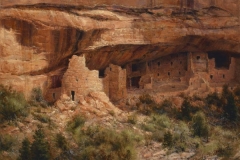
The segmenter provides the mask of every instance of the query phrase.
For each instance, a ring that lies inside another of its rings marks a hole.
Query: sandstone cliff
[[[151,60],[174,53],[186,52],[211,51],[221,51],[238,54],[240,53],[239,36],[239,22],[238,11],[239,5],[237,0],[231,0],[231,2],[225,0],[217,1],[205,1],[199,0],[195,2],[193,9],[183,11],[179,5],[179,1],[154,1],[149,5],[149,1],[131,1],[131,3],[120,1],[105,1],[97,3],[94,1],[89,2],[85,1],[56,1],[52,2],[47,0],[43,1],[5,1],[1,1],[0,20],[0,80],[1,84],[14,86],[19,90],[29,92],[33,86],[45,86],[47,82],[47,76],[65,71],[68,65],[69,59],[74,55],[80,55],[85,54],[89,69],[104,69],[111,63],[122,66],[130,62]],[[16,6],[16,4],[21,4],[21,6]]]

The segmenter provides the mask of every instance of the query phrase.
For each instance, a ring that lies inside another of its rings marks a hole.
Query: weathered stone
[[[104,70],[112,63],[123,67],[127,64],[134,64],[137,62],[145,63],[149,61],[154,62],[159,58],[171,54],[176,54],[190,52],[194,53],[199,52],[219,51],[239,54],[239,23],[238,12],[239,4],[237,0],[231,0],[227,4],[225,1],[197,0],[189,6],[185,2],[182,4],[178,1],[174,0],[143,1],[126,2],[114,1],[104,1],[105,5],[122,4],[126,5],[126,8],[120,7],[121,12],[115,12],[116,7],[104,7],[100,10],[96,8],[89,10],[79,10],[69,6],[69,10],[61,10],[51,9],[55,6],[48,7],[48,3],[44,6],[38,5],[26,8],[15,8],[10,6],[16,4],[37,4],[38,0],[29,2],[21,1],[10,1],[3,0],[1,3],[2,8],[0,12],[0,83],[6,85],[11,86],[19,91],[23,91],[28,98],[32,89],[36,87],[42,88],[47,97],[57,100],[60,96],[61,90],[57,89],[61,84],[62,76],[68,67],[68,61],[72,55],[80,55],[85,54],[86,58],[86,66],[90,69]],[[85,80],[89,85],[94,83],[93,90],[100,90],[104,89],[98,86],[101,80],[96,80],[97,76],[97,71],[87,72],[86,76],[77,77],[83,83],[76,83],[75,75],[85,74],[82,69],[77,68],[78,63],[72,63],[69,67],[73,69],[69,73],[69,78],[71,81],[66,82],[66,88],[79,89],[75,92],[80,92],[79,88],[84,89]],[[120,73],[125,70],[123,68],[116,77],[114,71],[112,77],[117,80],[112,82],[110,74],[106,83],[109,83],[109,87],[104,88],[110,93],[110,90],[114,90],[116,95],[109,95],[113,100],[124,98],[126,94],[125,89],[120,86],[124,86],[124,78]],[[233,71],[234,65],[238,66],[239,60],[233,60],[230,67],[229,71],[217,70],[212,69],[209,73],[214,76],[210,81],[214,86],[216,82],[226,83],[234,77],[239,81],[239,75],[233,75]],[[170,75],[179,78],[179,72],[184,75],[185,60],[182,61],[182,65],[175,63],[179,60],[175,59],[172,66],[168,67],[170,63],[163,65],[172,70]],[[148,89],[155,88],[153,79],[148,76],[141,78],[143,83],[142,87]],[[167,80],[169,70],[164,68],[152,75],[157,79],[162,79]],[[193,87],[201,86],[199,92],[205,92],[208,85],[204,83],[199,83]],[[83,6],[91,6],[98,1],[81,1]],[[197,66],[198,70],[204,71],[204,64],[195,63],[193,66]],[[66,1],[54,1],[55,4],[66,4]],[[139,8],[135,10],[127,10],[129,6]],[[71,4],[79,4],[79,1],[72,1]],[[181,82],[186,82],[187,79],[182,77]],[[192,76],[193,80],[199,81],[199,79]],[[194,16],[188,13],[194,10]],[[170,85],[173,89],[177,87],[177,85]],[[53,3],[51,0],[45,0],[45,2]],[[142,10],[141,7],[147,7],[148,9]],[[210,59],[209,66],[213,64]],[[81,91],[86,93],[88,89]],[[3,7],[8,5],[8,9]],[[177,67],[177,71],[172,69]],[[159,8],[151,8],[157,6]]]

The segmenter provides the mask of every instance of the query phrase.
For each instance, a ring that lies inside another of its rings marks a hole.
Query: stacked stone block
[[[72,100],[78,101],[80,95],[88,95],[90,92],[95,91],[103,91],[103,85],[102,81],[98,76],[98,71],[94,70],[91,71],[86,67],[85,62],[85,57],[83,57],[73,56],[70,60],[69,66],[68,69],[64,75],[62,85],[63,83],[62,89],[62,93],[64,93],[68,95],[72,98]]]
[[[127,94],[126,79],[126,69],[122,69],[121,67],[116,65],[110,64],[108,68],[106,68],[105,72],[106,76],[104,82],[105,90],[107,86],[109,86],[108,91],[110,100],[114,101],[118,101],[122,99],[126,98]]]

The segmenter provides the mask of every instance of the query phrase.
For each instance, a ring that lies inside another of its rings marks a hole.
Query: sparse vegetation
[[[236,107],[234,96],[232,93],[228,93],[230,94],[226,97],[226,101],[227,101],[223,108],[224,112],[224,113],[226,117],[227,118],[231,121],[235,121],[237,120],[238,112],[237,105]]]
[[[222,95],[215,92],[211,93],[205,98],[199,97],[195,95],[192,98],[185,95],[180,99],[184,103],[177,105],[175,100],[173,104],[170,98],[164,100],[159,104],[155,102],[152,96],[146,94],[139,97],[138,111],[131,112],[130,116],[124,117],[124,121],[132,124],[120,125],[124,127],[118,127],[116,122],[111,126],[107,124],[106,126],[97,125],[93,125],[89,122],[85,124],[86,120],[83,115],[76,115],[67,123],[65,132],[56,134],[54,136],[48,133],[57,133],[53,129],[49,129],[47,124],[44,124],[44,129],[40,127],[35,131],[32,144],[27,139],[24,139],[20,148],[16,145],[17,141],[10,136],[0,135],[0,152],[0,158],[4,159],[2,155],[6,152],[12,152],[19,149],[18,160],[31,160],[35,159],[48,160],[53,159],[57,160],[74,159],[84,159],[88,160],[95,159],[117,159],[121,160],[130,159],[128,160],[136,159],[136,144],[139,148],[146,146],[152,146],[158,143],[162,143],[163,147],[167,148],[167,154],[186,152],[190,151],[195,153],[194,158],[198,159],[205,155],[223,157],[223,159],[233,159],[237,152],[240,146],[239,135],[239,126],[238,115],[240,100],[237,89],[233,92],[224,86]],[[32,117],[43,123],[50,123],[56,121],[46,113],[50,108],[33,107],[29,108],[26,105],[25,109],[29,109]],[[38,94],[34,95],[37,106],[40,106],[38,101],[42,99],[38,91],[33,91]],[[0,92],[11,96],[17,92],[6,89],[7,92]],[[18,122],[9,120],[6,124],[13,122],[12,125],[18,126]],[[22,120],[19,126],[24,123],[25,118],[20,118],[16,120]],[[114,117],[114,112],[110,110],[109,113]],[[11,120],[21,116],[17,114]],[[129,129],[134,125],[134,131]],[[180,106],[177,108],[173,105]],[[138,116],[142,113],[145,115]],[[2,119],[4,118],[0,112]]]
[[[182,119],[189,120],[191,119],[191,109],[192,107],[188,99],[184,99],[184,100],[181,107],[181,115]]]
[[[34,137],[33,135],[34,140],[31,146],[31,156],[32,160],[49,160],[50,158],[49,148],[49,144],[45,139],[45,134],[42,128],[41,127],[37,127],[39,128],[35,131]]]
[[[26,137],[22,142],[22,145],[20,149],[19,150],[20,155],[19,156],[18,160],[31,160],[31,156],[30,147],[31,143],[30,142]]]
[[[128,123],[135,124],[137,123],[137,114],[135,113],[129,116],[128,117]]]
[[[10,89],[8,89],[2,86],[0,86],[0,98],[1,96],[0,103],[0,116],[1,120],[13,120],[21,116],[26,116],[28,113],[28,109],[27,111],[28,104],[24,97],[22,93],[17,92]]]
[[[48,104],[44,99],[41,88],[37,87],[39,88],[33,88],[31,95],[31,99],[29,103],[33,106],[40,106],[45,108],[48,107]]]
[[[169,131],[167,131],[164,135],[163,146],[168,147],[170,147],[170,149],[173,145],[173,136],[171,132]]]
[[[197,112],[193,117],[192,123],[193,131],[193,135],[196,136],[203,137],[208,139],[209,133],[209,128],[208,124],[206,120],[206,118],[203,112]]]
[[[135,137],[132,133],[127,131],[123,131],[119,133],[111,129],[106,128],[99,126],[90,126],[85,130],[83,130],[78,134],[76,136],[79,147],[83,149],[79,152],[79,159],[92,160],[90,159],[100,160],[104,159],[106,160],[110,160],[114,159],[119,160],[131,160],[136,158],[136,153],[134,147],[135,141]]]
[[[36,114],[34,113],[33,115],[35,119],[36,119],[43,123],[50,123],[51,121],[50,117],[48,115],[42,114]]]
[[[85,118],[79,115],[78,115],[74,117],[73,118],[72,120],[68,122],[68,129],[67,127],[68,131],[69,131],[73,133],[73,131],[74,133],[76,129],[82,127],[84,124],[86,120],[85,119]]]
[[[160,105],[155,102],[152,97],[148,94],[144,94],[140,96],[139,99],[140,103],[137,104],[137,107],[138,111],[146,115],[150,115],[150,114],[158,112],[160,108]]]
[[[3,151],[9,151],[13,146],[15,142],[15,140],[12,136],[8,135],[5,135],[1,134],[0,137],[0,152]]]
[[[56,136],[55,140],[56,146],[62,150],[63,151],[69,150],[67,149],[69,148],[68,145],[66,138],[61,134],[59,132]]]
[[[215,92],[208,94],[208,96],[206,98],[206,103],[208,106],[213,105],[220,107],[221,106],[221,102],[219,96],[216,92]]]

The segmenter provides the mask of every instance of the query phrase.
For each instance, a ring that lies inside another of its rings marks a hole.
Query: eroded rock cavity
[[[174,95],[180,92],[186,92],[190,94],[200,94],[217,89],[224,84],[229,84],[232,88],[239,83],[239,55],[240,51],[239,38],[239,18],[238,13],[239,1],[233,0],[228,5],[222,1],[205,1],[199,0],[191,1],[184,0],[180,1],[155,1],[142,6],[129,5],[125,7],[111,4],[104,6],[89,7],[86,3],[82,6],[68,6],[64,3],[60,4],[33,4],[29,6],[12,6],[5,1],[0,11],[0,84],[11,86],[15,89],[24,92],[25,96],[29,98],[32,88],[41,87],[49,101],[55,101],[63,94],[67,94],[74,100],[78,100],[80,95],[85,95],[93,91],[104,91],[112,101],[118,101],[125,98],[127,94],[136,91],[140,93],[149,92]]]

